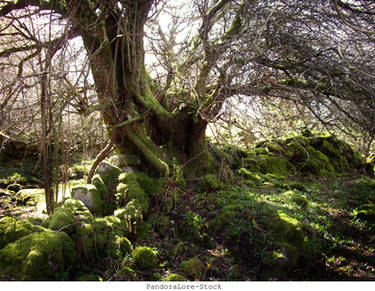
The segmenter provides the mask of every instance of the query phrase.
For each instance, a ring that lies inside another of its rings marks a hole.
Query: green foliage
[[[169,275],[168,276],[166,279],[166,281],[187,281],[185,277],[179,274],[173,273]]]
[[[203,264],[199,258],[198,257],[194,257],[186,261],[182,262],[181,264],[181,268],[183,271],[187,276],[188,277],[193,280],[198,279],[200,279],[201,276],[204,268]]]
[[[150,269],[156,268],[158,265],[158,255],[156,251],[149,247],[143,246],[138,246],[132,253],[132,257],[135,264],[141,269],[147,270]]]
[[[207,224],[204,218],[198,214],[191,211],[188,211],[184,216],[183,220],[177,225],[177,231],[180,237],[192,243],[204,246],[208,248],[210,247],[210,243],[209,238],[206,232],[207,230]]]

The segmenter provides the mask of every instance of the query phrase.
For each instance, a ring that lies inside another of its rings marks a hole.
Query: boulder
[[[95,186],[91,184],[80,184],[82,185],[77,185],[72,188],[72,193],[71,191],[72,198],[78,200],[82,201],[91,212],[95,214],[101,215],[102,213],[102,208],[103,208],[101,196],[99,192]]]
[[[75,263],[76,258],[75,247],[73,242],[68,235],[63,232],[57,233],[51,230],[47,230],[40,232],[35,232],[23,237],[20,239],[6,245],[0,252],[0,279],[5,280],[55,280],[57,274],[66,271],[69,267]]]
[[[10,217],[5,217],[0,219],[0,250],[4,247],[9,243],[13,242],[21,238],[34,232],[38,232],[45,231],[43,227],[37,225],[33,225],[30,221],[26,220],[18,220],[14,218]]]
[[[69,208],[57,208],[52,215],[47,218],[43,224],[43,226],[44,226],[50,229],[55,230],[63,231],[69,234],[73,233],[74,228],[75,220],[73,213],[73,211]]]
[[[138,246],[132,253],[132,257],[134,261],[135,265],[137,265],[140,269],[144,269],[146,270],[156,268],[158,265],[158,256],[156,251],[149,247],[143,246]]]
[[[94,174],[98,174],[101,178],[103,182],[105,185],[110,187],[115,188],[118,183],[118,178],[122,171],[120,168],[113,165],[105,161],[102,161],[98,166]]]

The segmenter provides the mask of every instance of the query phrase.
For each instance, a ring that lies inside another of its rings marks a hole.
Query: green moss
[[[25,220],[21,220],[10,217],[5,217],[0,219],[0,249],[4,247],[9,243],[13,242],[21,238],[34,232],[41,232],[45,230],[42,226],[34,225],[29,221]]]
[[[118,271],[118,275],[119,275],[121,280],[128,281],[133,281],[138,280],[137,274],[133,269],[128,266],[126,266],[124,267]]]
[[[169,275],[168,276],[166,279],[166,281],[187,281],[187,279],[183,276],[179,274],[173,273]]]
[[[288,199],[289,200],[295,203],[303,208],[307,207],[308,203],[306,197],[292,190],[291,190],[284,192],[282,195]]]
[[[81,200],[87,207],[87,208],[95,214],[100,215],[102,215],[103,211],[103,204],[101,196],[99,192],[95,186],[91,184],[80,184],[82,185],[77,185],[72,188],[72,198],[77,200]]]
[[[59,208],[55,209],[54,213],[46,219],[42,226],[44,226],[50,229],[63,231],[67,233],[73,233],[74,228],[75,220],[73,213],[73,211],[69,208],[64,207],[66,208]]]
[[[14,242],[9,244],[0,251],[0,273],[4,279],[29,280],[54,280],[57,273],[65,271],[68,266],[67,261],[70,263],[74,261],[72,256],[67,260],[64,257],[64,249],[67,250],[71,248],[72,243],[67,234],[63,239],[53,231],[47,230],[41,233],[36,232],[28,235]],[[68,240],[70,246],[66,247],[64,246]]]
[[[137,201],[137,206],[143,214],[147,213],[149,204],[149,199],[147,194],[141,187],[137,180],[137,175],[134,173],[122,173],[119,178],[120,183],[118,184],[117,189],[119,200],[123,205],[132,201]]]
[[[263,154],[258,156],[258,162],[262,173],[267,174],[265,173],[270,173],[282,176],[286,176],[289,174],[287,173],[292,173],[295,171],[295,167],[285,158],[281,157],[277,157],[265,155],[264,156]]]
[[[196,190],[201,193],[206,192],[216,191],[221,190],[225,188],[225,184],[217,179],[216,175],[210,174],[209,174],[200,179],[196,186]]]
[[[266,143],[266,146],[269,152],[273,152],[278,154],[282,154],[284,152],[284,148],[279,144],[276,142],[271,142],[273,141]]]
[[[308,155],[306,159],[302,165],[302,170],[316,175],[324,177],[328,177],[335,173],[335,169],[334,168],[330,162],[328,157],[326,155],[310,146],[309,145],[306,149]]]
[[[185,261],[181,263],[181,267],[183,271],[187,276],[189,278],[194,280],[199,279],[200,279],[201,276],[204,268],[203,264],[199,258],[198,257],[194,257],[186,261]]]
[[[294,181],[295,182],[288,183],[288,187],[293,190],[293,189],[298,190],[302,192],[307,192],[307,188],[306,187],[303,183]]]
[[[66,200],[63,206],[64,208],[68,208],[72,210],[73,215],[78,219],[88,221],[86,220],[91,220],[93,217],[91,213],[84,203],[82,201],[74,199],[70,199]]]
[[[99,174],[95,174],[92,179],[92,183],[96,188],[99,192],[103,200],[107,198],[109,194],[108,190]]]
[[[164,187],[163,186],[164,179],[162,178],[153,178],[142,172],[137,172],[139,173],[136,173],[137,180],[141,188],[145,191],[147,195],[151,195],[154,196],[162,192]]]
[[[98,166],[98,167],[95,172],[95,174],[98,174],[101,178],[104,184],[107,186],[115,188],[118,182],[119,175],[123,172],[120,168],[113,165],[105,161],[102,161]]]
[[[135,264],[141,269],[146,269],[144,270],[156,268],[158,265],[158,255],[156,251],[149,247],[143,246],[138,246],[132,253],[132,257]]]
[[[375,205],[373,204],[364,204],[355,209],[354,214],[356,219],[359,219],[367,221],[371,223],[375,223]]]
[[[185,215],[183,220],[177,224],[177,231],[180,237],[187,241],[200,245],[207,247],[206,243],[206,232],[207,228],[205,219],[197,213],[190,211],[188,211]]]
[[[259,175],[255,174],[244,168],[242,168],[238,170],[238,174],[254,183],[254,185],[259,185],[261,181],[261,179]]]
[[[110,240],[108,245],[107,248],[107,252],[109,256],[113,259],[121,259],[125,257],[126,255],[131,253],[133,249],[133,247],[130,241],[125,237],[121,237],[117,235],[114,235]]]
[[[300,249],[302,249],[304,245],[304,236],[302,224],[294,218],[279,210],[278,213],[279,222],[275,222],[275,227],[272,234],[274,240],[280,242],[285,242],[290,244]]]
[[[171,254],[173,258],[177,257],[178,256],[183,256],[185,253],[187,249],[187,247],[184,242],[178,242],[172,249],[172,250]]]
[[[104,219],[111,225],[113,234],[121,236],[126,236],[129,232],[127,222],[119,218],[114,215],[110,215],[112,216],[106,216]]]
[[[99,281],[99,277],[97,275],[91,274],[82,274],[77,277],[76,281]]]
[[[259,148],[255,148],[254,151],[257,155],[267,155],[269,153],[267,149],[268,148],[260,147]]]

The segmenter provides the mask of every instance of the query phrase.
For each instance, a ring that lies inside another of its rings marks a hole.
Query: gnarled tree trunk
[[[151,89],[151,80],[146,71],[144,63],[144,25],[153,1],[148,0],[140,1],[127,1],[123,8],[125,12],[119,10],[117,16],[112,6],[108,11],[103,6],[100,17],[89,8],[82,5],[70,7],[77,26],[83,39],[85,47],[90,56],[90,64],[102,109],[102,115],[115,148],[124,154],[139,156],[143,168],[156,175],[169,175],[171,160],[174,159],[183,166],[185,173],[198,170],[204,171],[211,168],[212,160],[207,151],[205,132],[207,122],[199,117],[189,113],[188,108],[178,111],[172,114],[158,102]]]

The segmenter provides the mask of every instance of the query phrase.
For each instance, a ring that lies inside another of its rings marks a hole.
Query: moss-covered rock
[[[225,189],[225,184],[217,179],[216,175],[210,174],[208,174],[198,181],[197,185],[196,186],[196,190],[201,193],[206,192],[216,191],[220,190]]]
[[[258,156],[258,161],[260,168],[261,172],[265,174],[270,173],[283,176],[287,176],[289,172],[290,173],[291,173],[295,171],[295,167],[285,158],[281,157],[271,156],[262,154]]]
[[[185,275],[186,273],[187,277],[193,280],[200,279],[201,276],[204,268],[204,266],[200,259],[198,257],[194,257],[186,261],[185,261],[181,263],[181,267]]]
[[[82,201],[92,213],[99,215],[101,215],[103,211],[103,205],[101,196],[99,192],[95,186],[91,184],[80,184],[82,185],[77,185],[72,188],[72,198],[78,200]]]
[[[75,219],[73,213],[73,211],[69,208],[64,207],[66,208],[56,208],[53,214],[51,215],[44,221],[43,226],[50,229],[56,230],[63,231],[69,234],[73,233],[75,223]]]
[[[33,225],[30,221],[26,220],[21,220],[10,217],[5,217],[0,219],[0,249],[4,247],[9,243],[13,242],[21,238],[34,232],[41,232],[45,230],[43,227],[37,225]]]
[[[71,236],[75,243],[77,247],[78,256],[82,259],[91,262],[95,261],[99,258],[104,257],[107,253],[107,249],[110,245],[111,239],[113,236],[113,227],[110,221],[105,218],[96,217],[98,218],[92,218],[89,220],[83,220],[78,223],[75,227],[74,232]]]
[[[306,149],[308,153],[308,156],[302,168],[303,170],[308,172],[319,176],[326,177],[330,176],[335,173],[335,169],[334,168],[330,162],[329,158],[326,155],[312,147],[313,146],[308,146]]]
[[[121,237],[117,235],[116,235],[111,238],[109,243],[107,247],[107,252],[110,257],[114,259],[121,259],[125,257],[126,255],[131,253],[133,249],[133,247],[130,241],[125,237]]]
[[[147,193],[143,190],[138,182],[136,173],[122,173],[119,178],[120,182],[117,187],[117,193],[119,201],[121,201],[120,205],[128,203],[131,201],[137,201],[137,206],[140,206],[141,213],[145,214],[148,210],[148,203],[149,199]]]
[[[125,281],[133,281],[138,280],[138,277],[136,272],[130,267],[129,266],[125,266],[118,271],[119,279]]]
[[[279,210],[277,213],[278,215],[279,221],[275,222],[275,226],[272,232],[272,236],[275,241],[280,242],[285,242],[290,244],[296,247],[301,250],[304,248],[304,236],[303,227],[301,223],[296,219],[290,216],[284,212]]]
[[[113,165],[105,161],[102,161],[98,166],[94,174],[98,174],[101,178],[104,184],[107,186],[115,188],[118,183],[118,178],[122,171],[120,168]]]
[[[56,279],[56,274],[65,271],[75,260],[74,245],[70,238],[65,233],[59,234],[51,230],[47,230],[42,232],[36,232],[28,235],[14,242],[7,244],[4,248],[0,250],[0,274],[2,278],[7,280],[11,279],[20,280],[51,280]],[[68,252],[70,252],[68,257]]]
[[[71,209],[74,216],[79,220],[90,221],[93,217],[93,216],[89,210],[83,202],[79,200],[73,199],[69,199],[65,201],[63,207]]]
[[[261,183],[261,179],[259,175],[255,174],[244,168],[242,168],[237,171],[239,175],[240,175],[244,178],[252,182],[253,182],[254,185],[259,185]]]
[[[143,246],[138,246],[132,253],[132,257],[135,264],[137,266],[141,269],[146,269],[144,270],[155,268],[158,266],[158,255],[156,251],[149,247]]]
[[[117,206],[117,201],[116,201],[113,189],[110,188],[112,187],[107,187],[104,183],[100,175],[96,174],[92,179],[92,183],[96,188],[100,195],[102,202],[102,210],[104,215],[108,215],[113,213]]]
[[[166,281],[187,281],[187,279],[183,276],[179,274],[173,273],[171,273],[171,275],[170,273],[166,279]]]

